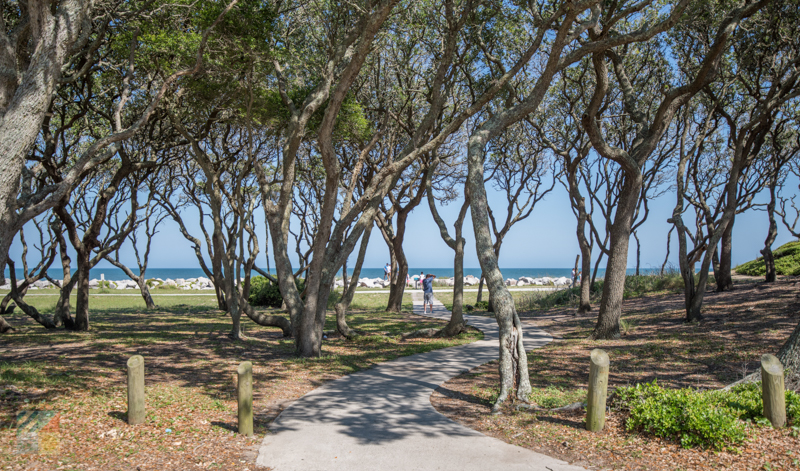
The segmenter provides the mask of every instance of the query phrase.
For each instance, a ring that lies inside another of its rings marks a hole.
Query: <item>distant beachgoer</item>
[[[406,280],[406,284],[407,286],[411,286],[411,282],[412,283],[410,275],[407,272]]]
[[[422,283],[425,277],[424,272],[421,272],[418,279],[419,285],[416,287],[421,288],[422,288]]]
[[[576,283],[577,276],[576,269],[573,268],[571,272],[571,279],[572,283],[571,284],[571,288],[574,288]]]
[[[427,305],[430,304],[431,310],[431,314],[433,310],[433,295],[432,282],[436,275],[428,274],[422,282],[424,298],[423,310],[425,314],[427,311]]]
[[[389,263],[387,263],[384,269],[384,280],[388,280],[391,274],[391,267]]]

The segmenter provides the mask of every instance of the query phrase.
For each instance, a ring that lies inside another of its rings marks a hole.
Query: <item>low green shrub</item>
[[[628,298],[638,297],[647,293],[658,292],[673,292],[677,293],[683,290],[684,283],[679,271],[673,268],[669,268],[662,273],[639,275],[626,275],[623,297]],[[517,304],[517,309],[522,312],[534,309],[548,309],[560,306],[577,306],[580,299],[580,285],[573,288],[562,289],[545,295],[521,297]],[[590,291],[591,295],[590,300],[594,303],[598,302],[602,293],[604,280],[600,279],[595,282]],[[714,282],[710,278],[708,282]]]
[[[794,241],[783,245],[773,251],[775,262],[776,273],[780,275],[788,275],[795,276],[800,275],[800,241]],[[752,276],[764,276],[766,272],[763,257],[758,258],[735,267],[735,271],[740,274]]]
[[[489,305],[488,301],[477,301],[474,306],[474,309],[483,311],[487,311],[489,309]]]
[[[630,414],[626,422],[626,428],[630,431],[640,431],[664,438],[677,440],[684,448],[702,447],[707,448],[723,449],[740,444],[748,437],[745,424],[739,420],[738,415],[734,410],[722,404],[715,395],[690,389],[665,389],[654,383],[636,385],[627,392],[627,404]]]
[[[735,386],[730,390],[730,394],[725,397],[729,406],[741,411],[740,416],[741,420],[756,421],[762,418],[763,407],[761,383],[748,383]],[[797,425],[800,421],[800,394],[794,391],[788,390],[785,393],[787,422],[791,425]]]
[[[747,422],[758,424],[768,424],[762,416],[761,384],[757,383],[739,385],[727,391],[723,390],[700,391],[689,388],[681,389],[665,389],[654,382],[616,389],[611,402],[615,408],[630,411],[625,427],[630,431],[640,431],[660,437],[678,441],[685,448],[700,447],[718,449],[732,448],[744,442],[748,436]],[[786,391],[787,417],[790,425],[797,423],[800,416],[800,396],[793,391]]]
[[[250,293],[248,299],[249,303],[254,306],[262,306],[280,308],[283,302],[279,287],[263,276],[256,276],[251,279],[251,284]],[[302,293],[305,287],[304,279],[297,279],[296,283],[298,290]]]

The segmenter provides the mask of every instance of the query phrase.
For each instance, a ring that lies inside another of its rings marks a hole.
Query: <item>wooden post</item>
[[[769,354],[764,354],[761,359],[762,394],[763,406],[763,415],[772,422],[773,427],[778,428],[783,427],[786,423],[786,411],[784,381],[784,368],[780,361],[774,356]]]
[[[604,428],[609,368],[609,358],[605,351],[598,349],[593,349],[590,355],[591,362],[590,367],[588,396],[587,401],[587,408],[586,429],[595,432],[600,431]]]
[[[237,370],[238,378],[237,394],[238,398],[238,430],[240,434],[250,437],[253,437],[253,421],[252,398],[252,366],[251,362],[245,361],[240,364]]]
[[[133,355],[127,362],[128,400],[128,410],[127,417],[129,425],[135,425],[145,422],[145,402],[144,379],[144,361],[142,355]]]

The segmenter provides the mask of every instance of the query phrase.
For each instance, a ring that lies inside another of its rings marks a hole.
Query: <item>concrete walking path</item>
[[[439,385],[462,372],[498,358],[498,329],[495,319],[465,315],[466,321],[484,332],[484,340],[468,344],[400,358],[328,383],[297,400],[281,413],[270,426],[270,432],[260,446],[257,465],[271,467],[274,471],[371,470],[436,470],[483,471],[496,469],[511,470],[571,471],[584,469],[544,455],[491,438],[457,423],[436,412],[430,402],[430,396]],[[539,328],[525,327],[525,349],[539,348],[553,339]],[[434,312],[423,315],[444,319],[450,319],[450,312],[437,300],[434,305]],[[422,315],[422,293],[412,293],[414,313]]]

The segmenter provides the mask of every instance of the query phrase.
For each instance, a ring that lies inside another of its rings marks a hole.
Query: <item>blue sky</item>
[[[507,236],[501,251],[499,266],[511,268],[571,268],[579,251],[575,233],[575,220],[564,188],[558,184],[534,210],[530,217],[514,226]],[[442,240],[424,200],[422,204],[410,214],[406,238],[406,253],[411,267],[435,268],[453,267],[453,252]],[[669,193],[651,202],[651,214],[639,231],[642,247],[641,268],[660,267],[666,253],[666,237],[671,225],[665,221],[671,214],[675,199],[674,193]],[[199,267],[191,246],[182,236],[173,221],[167,218],[153,243],[150,268],[184,268]],[[759,256],[767,231],[767,216],[765,212],[751,210],[738,216],[734,227],[733,254],[734,265],[748,261]],[[374,228],[364,267],[382,267],[389,259],[389,252],[379,230]],[[464,231],[467,243],[464,267],[476,269],[479,265],[475,252],[471,222],[468,216]],[[460,208],[460,201],[440,208],[449,227],[455,219]],[[491,204],[500,210],[504,205],[504,197],[487,186]],[[793,239],[787,230],[779,222],[779,236],[773,248]],[[677,242],[673,232],[670,261],[677,267]],[[628,267],[635,267],[635,241],[631,239]],[[11,249],[11,257],[17,261],[22,248],[16,240]],[[123,254],[123,261],[135,266],[132,250],[126,250]],[[258,262],[261,267],[265,266],[263,234],[260,241],[262,249]],[[785,189],[790,190],[797,188],[797,183],[789,183]],[[191,231],[199,235],[198,230],[187,221]],[[108,262],[102,261],[98,268],[111,266]],[[28,233],[29,244],[33,238],[33,233]],[[356,259],[353,253],[351,263]],[[56,262],[53,268],[61,266]]]

